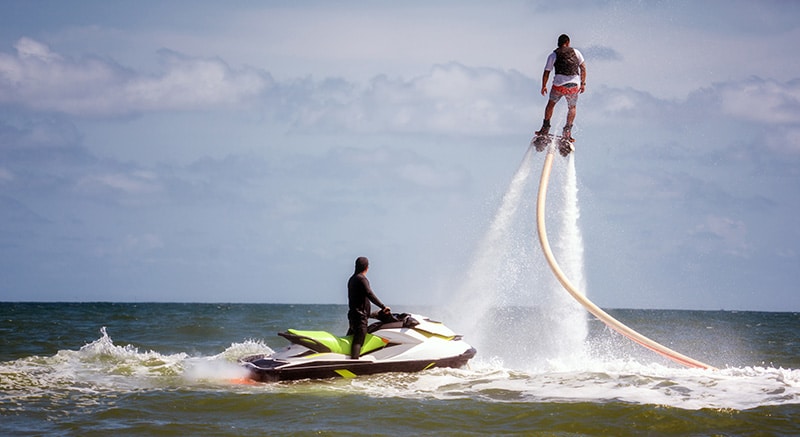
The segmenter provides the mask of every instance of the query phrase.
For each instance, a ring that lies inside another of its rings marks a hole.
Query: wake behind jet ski
[[[476,353],[475,349],[442,323],[417,314],[382,314],[381,321],[371,324],[358,359],[350,359],[352,336],[340,337],[325,331],[304,331],[291,329],[278,334],[293,343],[269,355],[256,355],[239,359],[240,363],[250,371],[250,378],[257,381],[268,382],[314,378],[351,377],[388,372],[416,372],[436,367],[458,368],[464,366]]]

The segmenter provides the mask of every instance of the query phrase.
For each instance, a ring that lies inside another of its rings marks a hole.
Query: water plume
[[[531,146],[525,154],[502,199],[501,203],[478,246],[452,309],[458,313],[447,320],[458,320],[461,326],[454,324],[478,350],[478,360],[501,361],[505,366],[522,369],[547,369],[573,361],[584,352],[583,344],[588,331],[585,313],[569,296],[552,277],[537,243],[535,216],[535,183],[531,176],[535,163],[535,149]],[[561,212],[559,252],[569,253],[570,273],[583,271],[583,249],[578,223],[577,186],[574,163],[569,159],[562,193],[557,195],[567,206],[553,209]]]

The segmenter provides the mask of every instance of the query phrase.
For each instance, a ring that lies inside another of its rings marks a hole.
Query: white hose
[[[548,147],[539,185],[537,204],[537,226],[540,243],[547,261],[558,280],[570,295],[591,313],[611,328],[635,342],[669,359],[688,367],[717,370],[714,367],[679,353],[652,340],[635,331],[617,320],[586,298],[583,293],[579,293],[560,268],[553,255],[547,237],[545,225],[545,212],[546,194],[549,181],[554,153],[554,147]]]

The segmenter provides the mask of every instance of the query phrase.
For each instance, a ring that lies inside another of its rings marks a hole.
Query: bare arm
[[[547,84],[549,77],[550,71],[546,70],[544,70],[542,78],[542,83],[541,92],[542,96],[547,94]]]
[[[585,92],[586,80],[586,76],[587,72],[585,63],[580,64],[580,74],[581,80],[580,91],[581,93]]]

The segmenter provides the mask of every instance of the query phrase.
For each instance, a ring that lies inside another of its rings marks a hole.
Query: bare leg
[[[550,127],[550,120],[552,116],[555,106],[555,102],[548,100],[545,110],[545,114],[543,122],[542,127],[539,131],[536,131],[536,135],[544,135],[548,134]]]
[[[570,125],[572,125],[576,115],[576,111],[577,107],[575,105],[574,107],[570,107],[567,114],[566,125],[572,126]]]
[[[550,120],[551,120],[555,105],[555,102],[551,100],[548,100],[548,102],[546,106],[545,111],[544,119],[549,121]],[[573,116],[574,118],[574,113]]]

